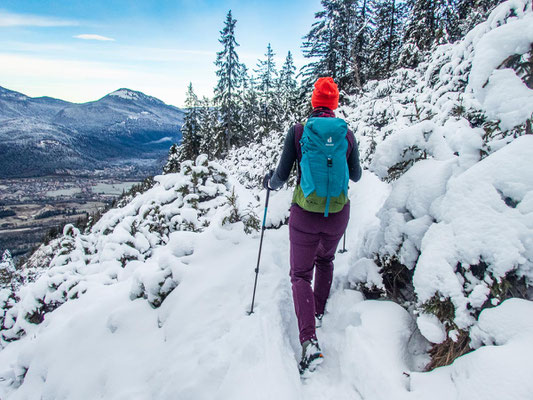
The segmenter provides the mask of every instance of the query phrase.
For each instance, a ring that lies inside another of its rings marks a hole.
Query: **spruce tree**
[[[375,0],[322,0],[323,10],[315,14],[316,21],[313,25],[311,31],[304,37],[303,50],[305,57],[316,59],[304,67],[302,71],[304,89],[312,91],[312,85],[319,76],[331,76],[338,85],[341,92],[350,93],[358,89],[367,78],[369,67],[368,62],[370,39],[372,31],[372,5]]]
[[[289,51],[279,74],[278,87],[280,102],[282,108],[285,122],[289,120],[295,122],[297,113],[297,103],[298,95],[297,88],[298,84],[296,78],[296,69],[292,55],[293,54]]]
[[[258,131],[260,122],[259,121],[261,112],[260,107],[260,101],[254,77],[249,75],[245,66],[243,66],[243,73],[242,96],[241,94],[242,101],[241,124],[243,131],[243,145],[260,140],[259,135],[255,133]]]
[[[224,148],[219,145],[223,142],[224,131],[220,129],[219,122],[219,115],[218,110],[205,95],[199,103],[199,135],[201,139],[200,146],[200,154],[207,154],[210,160],[211,159],[221,156]]]
[[[312,85],[319,76],[330,76],[336,81],[339,74],[338,55],[338,50],[339,44],[336,39],[335,34],[335,21],[334,17],[335,11],[335,1],[329,0],[322,0],[321,2],[323,9],[315,14],[315,20],[309,33],[304,36],[304,41],[302,45],[304,57],[314,59],[303,68],[302,73],[304,90],[308,91],[312,91]]]
[[[221,148],[216,152],[221,154],[228,151],[236,140],[235,136],[238,134],[239,128],[238,124],[239,118],[238,93],[237,93],[241,78],[240,74],[241,70],[241,65],[235,48],[240,45],[236,42],[235,35],[235,26],[237,21],[233,18],[230,10],[227,15],[224,28],[220,31],[221,37],[219,41],[223,46],[223,50],[217,53],[217,58],[214,64],[218,67],[216,74],[219,80],[214,91],[214,101],[220,110],[220,123],[218,128],[222,131],[216,136],[223,140],[223,143],[217,143],[216,146]]]
[[[187,110],[182,130],[182,140],[180,154],[180,161],[189,160],[195,160],[199,154],[201,141],[199,127],[199,101],[193,89],[192,83],[190,83],[187,90],[185,104]]]
[[[5,250],[2,256],[0,263],[0,289],[10,287],[15,274],[16,270],[11,254],[9,250]]]
[[[167,161],[163,168],[163,173],[166,174],[179,172],[181,159],[181,147],[176,144],[174,144],[170,147],[168,156]]]
[[[265,133],[267,133],[279,128],[278,114],[280,110],[280,107],[276,93],[276,85],[278,74],[275,64],[274,58],[275,54],[272,49],[270,44],[268,44],[264,60],[259,60],[256,69],[259,94],[260,98],[260,106],[261,110],[260,114],[259,139],[262,139]]]
[[[506,0],[459,0],[458,3],[457,8],[459,23],[459,30],[462,35],[464,35],[470,31],[473,27],[486,20],[490,12],[498,5]]]
[[[348,60],[352,60],[352,71],[358,68],[357,75],[353,73],[348,73],[343,77],[344,85],[348,88],[361,87],[362,83],[366,82],[371,74],[371,45],[374,27],[374,6],[375,0],[354,0],[341,2],[344,6],[343,19],[342,25],[346,27],[344,36],[348,38],[355,35],[355,46],[353,46],[351,54],[347,54],[341,58],[348,57]]]
[[[371,67],[370,76],[373,79],[381,79],[389,76],[396,66],[399,58],[402,41],[404,18],[405,20],[405,7],[404,3],[398,0],[384,0],[375,5],[374,14],[374,22],[375,26],[371,43],[371,58],[369,63]]]
[[[460,37],[457,9],[457,0],[407,0],[407,5],[410,11],[405,30],[404,43],[401,56],[401,65],[408,67],[416,67],[423,57],[431,48],[434,44],[454,41]]]

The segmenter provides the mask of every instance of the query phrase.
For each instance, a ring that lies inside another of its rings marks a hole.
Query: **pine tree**
[[[270,44],[268,44],[264,60],[259,60],[256,69],[259,94],[260,98],[260,109],[261,107],[259,130],[259,140],[267,133],[279,128],[278,114],[280,110],[280,107],[276,93],[276,83],[278,75],[275,64],[274,58],[275,54],[272,49]]]
[[[182,129],[182,140],[180,154],[180,161],[191,160],[195,160],[199,154],[201,141],[199,127],[199,101],[193,89],[192,83],[190,83],[187,90],[185,104],[187,111]]]
[[[343,78],[346,82],[347,88],[360,87],[362,83],[366,82],[371,74],[371,45],[374,27],[374,7],[375,0],[354,0],[351,5],[349,1],[341,2],[344,6],[345,10],[342,15],[344,16],[343,26],[346,26],[344,35],[348,37],[355,35],[356,46],[352,47],[352,52],[343,57],[343,59],[347,56],[352,60],[352,69],[359,73],[357,74],[348,74]]]
[[[2,259],[0,262],[0,288],[6,288],[10,286],[14,277],[16,270],[11,254],[9,250],[5,250],[3,254]]]
[[[341,92],[351,93],[359,88],[367,77],[369,69],[368,61],[370,38],[372,30],[372,5],[374,0],[322,0],[323,10],[315,14],[316,21],[313,25],[311,31],[304,37],[303,50],[305,57],[315,59],[302,69],[303,85],[307,91],[311,91],[313,83],[319,76],[331,76],[338,85]]]
[[[224,28],[220,31],[221,37],[219,41],[223,46],[223,50],[217,53],[217,57],[215,64],[218,68],[216,74],[219,78],[218,83],[214,91],[215,95],[214,100],[215,104],[220,108],[220,123],[219,128],[222,132],[225,143],[217,143],[217,146],[223,146],[217,153],[223,153],[228,151],[236,140],[235,137],[239,130],[238,122],[239,116],[237,91],[240,84],[241,76],[240,77],[241,65],[235,48],[240,45],[236,42],[235,35],[235,26],[237,21],[233,18],[230,10],[227,15]]]
[[[401,65],[408,67],[416,67],[423,57],[431,48],[434,44],[454,41],[460,36],[457,9],[457,0],[407,0],[407,5],[410,11],[405,31],[404,44],[401,56]]]
[[[402,40],[404,19],[405,19],[405,7],[404,3],[397,0],[384,0],[376,4],[374,12],[374,20],[375,28],[373,32],[373,39],[371,43],[372,52],[370,64],[371,66],[370,77],[373,79],[381,79],[389,76],[396,66],[399,58]]]
[[[296,78],[296,69],[292,55],[293,54],[289,51],[279,74],[278,87],[280,102],[283,112],[285,121],[291,121],[295,122],[297,120],[297,116],[298,84]]]
[[[225,148],[221,146],[224,138],[224,131],[220,129],[218,109],[212,105],[211,101],[206,97],[204,96],[199,104],[199,135],[201,139],[200,146],[200,154],[207,154],[210,160],[216,157],[220,157]]]
[[[241,125],[243,129],[243,144],[254,142],[259,140],[259,136],[255,134],[259,127],[259,121],[261,112],[259,95],[257,90],[255,80],[253,76],[249,76],[248,71],[244,65],[243,67],[243,73],[242,96],[241,94],[242,102]]]
[[[470,31],[473,27],[486,20],[490,12],[498,5],[506,0],[459,0],[457,8],[459,23],[459,30],[462,35],[464,35]]]
[[[180,166],[181,155],[180,154],[180,148],[177,144],[173,144],[169,149],[169,153],[166,164],[163,168],[163,173],[166,174],[179,172]]]
[[[315,13],[316,22],[314,22],[310,31],[305,37],[302,45],[304,57],[315,59],[304,67],[302,71],[302,75],[304,79],[302,83],[306,91],[312,91],[312,85],[319,76],[330,76],[336,81],[339,74],[338,57],[338,44],[335,36],[334,15],[335,1],[329,0],[322,0],[321,4],[324,10]]]

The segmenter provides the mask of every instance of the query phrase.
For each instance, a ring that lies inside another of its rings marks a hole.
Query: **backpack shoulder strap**
[[[304,130],[304,126],[299,123],[294,126],[294,136],[295,146],[297,153],[297,157],[298,161],[300,161],[302,156],[300,140],[302,139],[303,134]]]
[[[300,184],[301,176],[300,163],[302,156],[301,146],[300,141],[302,138],[304,130],[304,126],[302,124],[298,123],[298,124],[294,125],[294,141],[297,157],[296,167],[297,169],[297,184]]]
[[[346,137],[348,141],[347,158],[348,158],[350,154],[354,147],[355,137],[352,131],[348,128],[347,132]]]

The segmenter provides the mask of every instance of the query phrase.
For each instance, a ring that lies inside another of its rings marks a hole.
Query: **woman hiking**
[[[354,135],[348,128],[344,120],[335,117],[334,110],[338,107],[339,93],[337,86],[330,76],[316,80],[311,101],[314,110],[305,125],[297,124],[290,128],[285,139],[283,150],[276,170],[268,172],[263,180],[263,187],[272,190],[279,189],[288,179],[295,160],[297,164],[297,185],[293,195],[289,221],[290,257],[290,274],[294,305],[299,327],[299,338],[302,345],[302,358],[300,364],[300,373],[304,375],[315,370],[324,359],[316,337],[316,325],[321,323],[332,282],[333,270],[333,262],[337,246],[346,229],[349,218],[350,207],[347,195],[348,179],[357,182],[361,176],[358,147]],[[314,288],[310,287],[314,271]]]

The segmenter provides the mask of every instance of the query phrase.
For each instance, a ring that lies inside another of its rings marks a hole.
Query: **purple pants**
[[[291,277],[294,304],[297,317],[301,343],[312,338],[316,338],[315,325],[315,314],[323,314],[332,283],[333,271],[333,263],[337,246],[346,229],[349,218],[350,207],[348,203],[339,213],[330,213],[327,218],[320,213],[307,212],[297,205],[292,205],[290,212],[289,224]],[[310,287],[314,272],[314,290]]]

